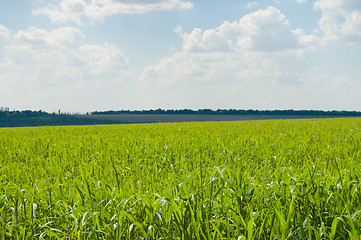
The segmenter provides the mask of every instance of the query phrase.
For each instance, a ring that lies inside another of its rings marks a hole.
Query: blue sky
[[[225,1],[207,0],[15,0],[0,2],[0,106],[20,110],[29,109],[34,110],[78,112],[115,109],[181,109],[185,108],[281,109],[361,110],[361,67],[361,2],[357,0],[276,0],[251,1],[229,0]]]

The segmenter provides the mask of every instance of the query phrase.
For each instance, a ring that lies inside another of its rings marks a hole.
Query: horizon
[[[0,9],[0,105],[12,109],[52,112],[62,111],[83,113],[113,109],[128,109],[132,111],[142,109],[237,109],[282,110],[349,111],[361,111],[361,69],[358,65],[361,59],[361,5],[359,0],[296,0],[244,1],[156,0],[152,1],[140,0],[132,3],[128,1],[100,0],[95,1],[83,0],[21,0],[2,3]]]
[[[348,111],[350,110],[332,110],[310,109],[219,109],[221,108],[215,109],[204,108],[194,109],[187,108],[181,109],[164,109],[160,108],[154,109],[132,109],[134,110],[126,109],[117,109],[101,110],[97,110],[86,112],[74,112],[62,111],[60,108],[56,111],[51,112],[40,109],[36,110],[26,109],[12,109],[8,107],[4,107],[0,106],[0,112],[28,112],[26,111],[35,112],[40,112],[48,114],[56,114],[75,115],[79,114],[80,115],[84,115],[97,113],[116,112],[114,113],[121,112],[131,112],[129,113],[138,112],[144,112],[161,111],[165,112],[170,111],[187,111],[200,112],[210,110],[211,112],[224,111],[243,111],[266,112],[274,112],[278,111],[283,112],[314,112],[331,113],[335,112],[336,113],[361,113],[361,111],[354,110]],[[180,113],[183,114],[185,113]]]

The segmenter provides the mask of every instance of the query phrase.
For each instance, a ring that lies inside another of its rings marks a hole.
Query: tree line
[[[170,110],[157,109],[155,110],[149,109],[151,110],[122,110],[116,111],[112,110],[106,111],[97,111],[84,114],[70,114],[48,113],[42,110],[36,111],[27,110],[23,111],[0,111],[0,127],[10,127],[33,126],[48,126],[71,125],[83,125],[106,124],[116,124],[120,121],[104,118],[90,117],[92,116],[100,115],[131,114],[157,114],[162,115],[171,114],[186,115],[184,114],[193,115],[250,115],[257,116],[255,115],[264,116],[301,116],[310,117],[314,116],[321,117],[361,117],[361,112],[355,111],[332,111],[310,110],[253,110],[219,109],[215,110],[209,109],[202,109],[194,110],[190,109]]]
[[[114,122],[108,120],[94,119],[83,118],[68,114],[62,114],[48,113],[40,110],[38,111],[24,110],[26,111],[0,111],[0,127],[12,127],[35,126],[50,126],[73,125],[81,125],[104,124],[110,124]]]
[[[154,109],[146,110],[120,110],[116,111],[112,110],[106,111],[97,111],[91,112],[91,115],[98,115],[121,114],[201,114],[224,115],[290,115],[313,116],[343,116],[347,117],[354,116],[361,116],[361,112],[355,111],[340,111],[332,110],[334,111],[311,110],[254,110],[250,109],[246,110],[228,109],[219,109],[215,110],[209,109],[201,109],[195,110],[189,109],[171,110],[159,109],[152,110]]]

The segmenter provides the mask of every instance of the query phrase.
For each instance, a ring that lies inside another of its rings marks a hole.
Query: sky
[[[277,109],[338,110],[361,111],[361,0],[260,0],[254,1],[232,0],[14,0],[0,0],[0,107],[8,107],[12,110],[41,110],[51,112],[82,112],[111,110],[176,109],[245,109],[273,110]]]

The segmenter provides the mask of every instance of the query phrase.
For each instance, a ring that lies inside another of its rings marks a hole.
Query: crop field
[[[209,122],[220,121],[234,121],[257,120],[265,120],[288,119],[294,119],[317,118],[321,118],[325,116],[319,115],[296,115],[276,114],[272,115],[262,114],[226,114],[222,115],[212,114],[130,114],[124,113],[122,114],[104,114],[82,115],[73,115],[80,119],[91,121],[107,121],[111,123],[116,123],[120,124],[127,123],[158,123],[163,122],[167,123],[172,122],[194,122],[205,121]],[[329,117],[341,117],[336,115],[335,115]]]
[[[265,121],[179,123],[21,128],[0,128],[0,239],[318,239],[361,239],[361,118],[343,119],[275,120]]]

